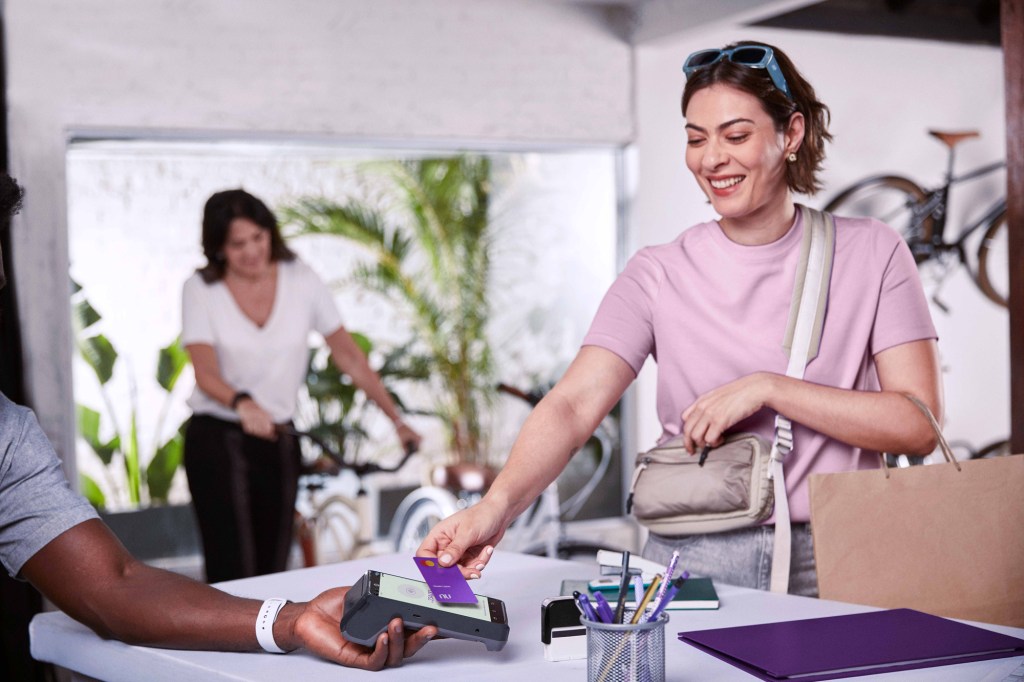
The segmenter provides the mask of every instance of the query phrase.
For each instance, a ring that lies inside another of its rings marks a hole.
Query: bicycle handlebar
[[[352,470],[359,477],[374,473],[393,473],[401,469],[418,450],[417,445],[411,441],[403,443],[404,453],[402,458],[396,465],[389,467],[370,462],[355,464],[348,462],[320,437],[308,431],[302,431],[290,426],[279,426],[277,429],[279,433],[307,439],[318,447],[327,456],[342,469]]]
[[[498,391],[519,398],[534,407],[542,400],[543,394],[536,391],[526,392],[522,390],[505,383],[499,383],[496,387]]]

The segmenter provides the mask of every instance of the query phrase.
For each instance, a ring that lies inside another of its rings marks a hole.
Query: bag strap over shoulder
[[[827,306],[829,285],[835,249],[835,225],[831,215],[799,204],[804,223],[804,230],[801,255],[794,281],[794,289],[783,346],[789,355],[786,375],[802,380],[807,363],[818,355]],[[792,423],[788,418],[777,414],[769,475],[773,481],[775,508],[775,525],[771,591],[784,593],[788,592],[791,557],[791,523],[782,461],[793,448]]]
[[[804,365],[818,355],[828,298],[828,291],[835,246],[835,226],[831,215],[802,205],[797,205],[803,214],[804,226],[800,260],[797,268],[786,333],[783,346],[790,360],[789,375],[802,360]],[[814,312],[801,318],[798,313],[806,307]]]

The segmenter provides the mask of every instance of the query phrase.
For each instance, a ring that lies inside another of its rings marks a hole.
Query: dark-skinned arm
[[[94,630],[98,635],[134,644],[171,648],[234,651],[260,651],[255,633],[255,623],[262,601],[235,597],[214,588],[173,573],[148,566],[133,557],[102,522],[94,519],[72,527],[42,548],[22,567],[22,575],[64,612]],[[404,657],[411,656],[436,634],[436,629],[428,626],[415,633],[404,633],[400,619],[394,619],[372,649],[346,641],[338,630],[347,586],[328,590],[307,603],[288,603],[281,611],[274,626],[274,641],[287,652],[302,647],[324,658],[343,665],[373,670],[400,665]]]

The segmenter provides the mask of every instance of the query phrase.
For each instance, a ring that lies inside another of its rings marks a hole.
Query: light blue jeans
[[[680,550],[679,571],[688,570],[692,576],[709,576],[716,582],[769,591],[775,527],[768,525],[710,534],[670,537],[662,536],[651,533],[642,554],[644,558],[666,566],[674,550]],[[818,590],[811,532],[809,523],[793,523],[792,528],[792,554],[789,587],[790,594],[818,597]]]

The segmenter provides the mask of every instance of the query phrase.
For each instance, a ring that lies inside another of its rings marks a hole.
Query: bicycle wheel
[[[978,267],[975,279],[978,286],[985,296],[1002,307],[1008,307],[1009,289],[1009,231],[1007,227],[1007,215],[1004,210],[990,225],[985,232],[978,251]]]
[[[1009,456],[1011,452],[1010,444],[1009,440],[1003,440],[994,442],[978,450],[972,457],[972,459],[979,459],[1003,456]]]
[[[339,562],[352,558],[359,544],[359,520],[357,512],[346,498],[336,496],[327,499],[316,508],[313,518],[316,564],[320,565]]]
[[[927,260],[931,255],[934,230],[934,220],[931,215],[919,217],[914,210],[927,196],[925,191],[910,179],[899,176],[876,176],[861,181],[845,189],[827,203],[824,210],[841,216],[877,218],[897,231],[909,245],[917,263]]]
[[[414,553],[434,525],[457,511],[457,501],[451,493],[437,488],[421,488],[404,499],[396,513],[392,525],[391,537],[396,551],[400,553]]]

